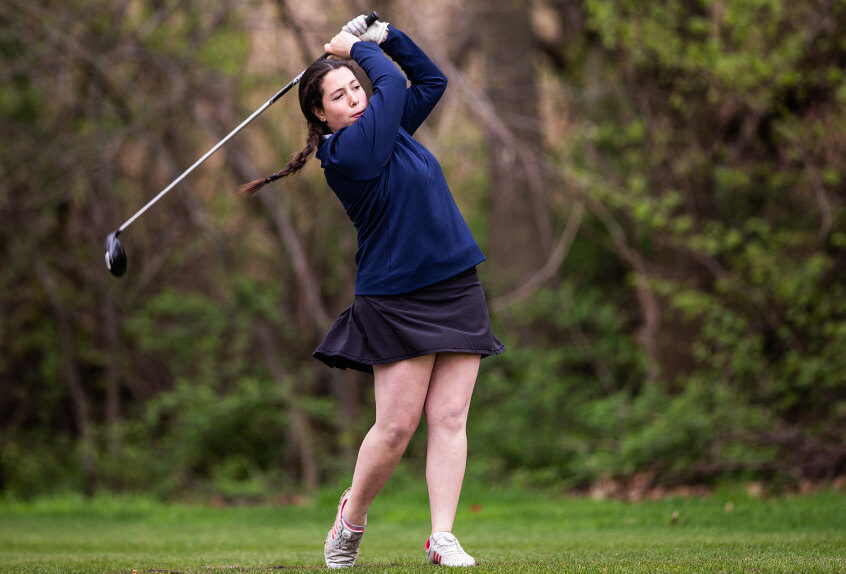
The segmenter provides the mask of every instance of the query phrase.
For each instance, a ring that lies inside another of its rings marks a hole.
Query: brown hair
[[[299,94],[299,99],[301,110],[307,121],[308,133],[305,146],[292,157],[285,167],[264,179],[259,179],[239,186],[238,191],[244,195],[252,195],[268,183],[295,173],[304,166],[309,156],[314,152],[323,136],[331,132],[327,124],[317,118],[314,112],[314,108],[322,109],[322,84],[324,76],[330,71],[343,67],[353,70],[347,62],[324,58],[316,61],[305,70],[300,81]]]

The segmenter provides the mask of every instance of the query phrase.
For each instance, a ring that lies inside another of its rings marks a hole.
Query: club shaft
[[[119,227],[115,232],[115,237],[124,230],[136,219],[141,215],[196,168],[212,155],[230,139],[239,132],[248,124],[299,82],[306,70],[302,70],[291,82],[281,89],[271,98],[246,119],[172,182],[130,218]],[[378,18],[377,12],[372,12],[366,19],[367,26],[372,25]],[[324,59],[330,56],[325,52],[318,60]]]
[[[247,125],[300,81],[305,71],[305,69],[290,82],[259,108],[192,165],[165,188],[130,218],[118,228],[117,233],[119,233],[126,229],[131,223],[141,215],[196,168],[212,155],[230,139],[239,132]],[[329,56],[324,54],[318,59],[323,59]]]

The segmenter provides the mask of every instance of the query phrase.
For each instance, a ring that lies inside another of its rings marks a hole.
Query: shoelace
[[[457,539],[453,536],[451,537],[443,537],[441,540],[445,541],[438,544],[441,545],[441,549],[439,549],[439,553],[443,556],[450,556],[458,554],[466,554]]]
[[[356,542],[351,539],[355,536],[355,533],[345,528],[343,528],[338,538],[338,545],[343,549],[347,551],[355,550]]]

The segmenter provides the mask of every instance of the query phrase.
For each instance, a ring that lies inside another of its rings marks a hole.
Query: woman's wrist
[[[324,51],[329,54],[338,58],[347,59],[351,58],[351,51],[353,46],[360,41],[355,35],[343,31],[338,34],[328,43],[324,45]]]
[[[380,45],[385,42],[388,38],[390,34],[390,30],[394,28],[393,25],[387,24],[384,31],[384,34],[379,43]]]
[[[374,42],[366,41],[359,41],[350,48],[350,58],[357,61],[360,65],[362,63],[358,61],[362,54],[363,54],[372,48],[377,50],[382,53],[381,47]],[[353,49],[357,51],[358,55],[353,54]],[[356,45],[358,47],[356,50]]]

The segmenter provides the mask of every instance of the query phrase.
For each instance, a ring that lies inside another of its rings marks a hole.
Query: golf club
[[[305,71],[304,69],[289,83],[279,91],[198,160],[116,230],[107,236],[105,244],[105,261],[108,269],[114,276],[119,277],[123,275],[127,268],[127,256],[118,237],[129,225],[184,178],[254,119],[284,95],[295,85],[299,82]],[[380,18],[374,10],[365,18],[368,27]],[[324,53],[318,60],[327,58],[330,54]]]

